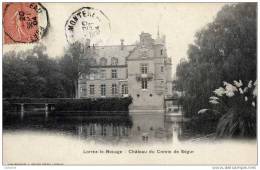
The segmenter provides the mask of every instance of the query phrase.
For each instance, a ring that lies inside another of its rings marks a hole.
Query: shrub
[[[55,106],[55,111],[128,111],[128,107],[132,102],[132,98],[128,97],[129,98],[109,98],[89,99],[80,99],[62,100],[57,102]]]
[[[233,85],[232,83],[223,82],[224,86],[219,88],[214,91],[215,95],[210,97],[209,102],[216,108],[212,111],[222,116],[221,117],[218,122],[216,133],[217,137],[226,138],[226,137],[230,138],[245,137],[256,137],[256,106],[257,86],[257,82],[253,83],[251,79],[246,85],[240,79],[239,81],[234,81]],[[200,114],[208,109],[201,109]]]
[[[195,134],[200,136],[203,135],[203,136],[209,134],[215,133],[216,131],[217,126],[220,115],[216,114],[213,112],[209,110],[203,114],[199,114],[195,116],[193,116],[189,122],[185,123],[183,127],[184,133],[191,134]]]

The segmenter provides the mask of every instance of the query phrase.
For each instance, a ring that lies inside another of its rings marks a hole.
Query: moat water
[[[163,113],[140,113],[130,114],[130,116],[100,116],[96,117],[92,116],[91,117],[83,116],[51,116],[47,117],[43,114],[33,114],[27,115],[26,112],[23,118],[19,117],[19,114],[8,116],[4,116],[3,121],[3,132],[8,134],[14,132],[20,134],[30,133],[30,132],[42,134],[46,133],[50,133],[58,136],[63,135],[67,135],[74,138],[88,142],[100,144],[138,144],[147,143],[145,144],[164,143],[170,143],[179,142],[182,137],[182,127],[184,123],[181,118],[183,117],[167,116]]]

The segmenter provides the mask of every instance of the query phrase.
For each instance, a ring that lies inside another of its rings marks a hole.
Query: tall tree
[[[69,81],[68,82],[67,87],[72,87],[71,90],[72,90],[71,93],[73,97],[78,98],[78,80],[81,75],[89,72],[89,64],[88,57],[90,49],[83,44],[79,42],[76,42],[72,44],[65,50],[65,53],[63,57],[61,59],[60,63],[62,71]]]
[[[3,57],[3,96],[6,97],[66,97],[66,92],[62,83],[67,81],[64,77],[61,71],[58,60],[54,58],[49,58],[46,52],[46,47],[42,45],[36,45],[32,50],[21,51],[17,53],[13,51],[5,53]]]
[[[210,23],[195,35],[195,43],[189,47],[188,54],[188,61],[180,63],[177,68],[177,81],[178,87],[185,91],[184,102],[183,102],[186,115],[188,116],[192,116],[198,112],[201,108],[209,108],[208,98],[212,95],[213,90],[222,85],[223,81],[231,82],[240,79],[246,82],[250,80],[256,80],[256,8],[256,3],[239,3],[224,6],[218,14],[215,20],[211,23]]]

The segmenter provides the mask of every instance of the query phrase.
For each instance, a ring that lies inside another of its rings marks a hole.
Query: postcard
[[[217,3],[162,3],[158,2],[142,3],[134,2],[130,3],[62,2],[2,2],[3,53],[2,58],[2,76],[3,160],[3,166],[59,165],[211,165],[247,166],[254,169],[257,164],[257,43],[257,2]]]

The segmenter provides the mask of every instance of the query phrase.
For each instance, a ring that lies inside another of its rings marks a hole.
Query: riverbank
[[[64,116],[68,115],[71,116],[75,115],[76,116],[88,116],[99,115],[103,116],[124,115],[128,115],[129,106],[132,102],[132,97],[118,98],[114,98],[97,98],[79,99],[57,98],[52,98],[54,99],[48,98],[15,98],[3,99],[3,108],[4,116],[7,114],[17,113],[21,112],[21,115],[34,113],[35,114],[43,112],[47,115],[51,115]]]

